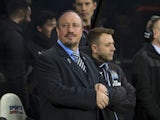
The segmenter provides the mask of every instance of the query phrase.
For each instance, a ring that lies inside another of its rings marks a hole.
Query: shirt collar
[[[59,40],[57,40],[57,42],[67,53],[74,61],[74,59],[72,55],[73,51],[74,52],[76,51],[74,51],[67,47]],[[77,49],[76,52],[77,54],[80,55],[79,49]]]
[[[154,44],[152,44],[155,49],[156,50],[159,55],[160,53],[160,47]]]
[[[100,69],[105,63],[108,67],[108,62],[100,62],[97,60],[92,56],[91,56],[93,60],[97,67],[98,66]]]

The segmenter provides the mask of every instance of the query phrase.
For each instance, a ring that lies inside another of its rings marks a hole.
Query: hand
[[[96,95],[96,99],[98,108],[103,109],[108,105],[109,100],[108,95],[108,91],[106,87],[102,84],[101,83],[97,83],[95,86]]]
[[[103,109],[108,105],[109,99],[107,95],[100,91],[96,91],[96,103],[98,107],[98,108]]]
[[[95,91],[100,91],[107,95],[108,97],[108,91],[106,87],[104,87],[106,86],[100,83],[96,83],[98,84],[95,84]]]

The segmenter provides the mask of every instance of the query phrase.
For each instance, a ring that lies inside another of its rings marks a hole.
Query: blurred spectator
[[[53,43],[54,43],[53,39],[51,39],[53,29],[55,29],[56,25],[56,18],[54,14],[52,12],[48,11],[40,11],[38,15],[36,15],[35,19],[33,21],[34,31],[33,29],[34,34],[32,40],[27,43],[27,46],[29,50],[31,57],[31,61],[33,60],[33,62],[31,62],[31,66],[32,64],[34,67],[34,60],[36,59],[38,55],[45,51],[47,49],[51,47],[52,47]]]
[[[145,42],[144,46],[134,57],[132,67],[133,65],[133,85],[135,86],[136,90],[136,97],[137,99],[135,113],[135,120],[159,120],[160,110],[160,94],[159,96],[160,90],[160,64],[160,16],[152,16],[150,20],[149,20],[147,24],[146,31],[144,34],[145,40],[146,38],[146,44]]]
[[[92,22],[92,17],[93,19],[94,12],[97,6],[97,2],[94,0],[74,0],[74,4],[73,5],[78,14],[82,17],[84,29],[88,31],[90,29]]]
[[[29,111],[30,116],[36,120],[39,120],[39,113],[38,111],[39,107],[39,103],[38,99],[37,94],[36,82],[34,78],[34,74],[35,60],[37,59],[38,55],[45,51],[46,50],[53,46],[54,42],[55,43],[53,38],[51,38],[52,32],[54,28],[55,30],[56,24],[56,18],[54,14],[52,12],[48,11],[40,11],[38,15],[37,14],[34,20],[33,19],[34,32],[32,40],[27,42],[27,58],[29,66],[30,72],[28,76],[27,84],[29,92],[30,103],[30,107]]]
[[[10,0],[6,2],[6,13],[5,15],[6,17],[1,18],[0,23],[0,49],[0,72],[2,72],[4,76],[5,80],[6,81],[2,84],[4,85],[0,85],[1,93],[0,91],[0,96],[4,94],[4,93],[11,92],[17,94],[20,98],[25,107],[27,107],[27,97],[25,81],[26,79],[26,70],[25,51],[24,42],[23,31],[20,25],[21,22],[24,21],[28,8],[28,3],[24,0]]]
[[[95,11],[97,6],[97,2],[94,0],[74,0],[74,1],[73,5],[76,11],[81,17],[83,21],[84,30],[82,36],[80,43],[80,50],[82,50],[86,52],[87,51],[88,53],[88,47],[86,39],[88,32],[91,29],[93,17],[94,15],[94,11]]]

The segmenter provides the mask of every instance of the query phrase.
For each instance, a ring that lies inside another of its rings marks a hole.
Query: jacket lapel
[[[57,53],[58,51],[59,53],[62,57],[64,62],[68,65],[75,75],[77,76],[84,86],[88,87],[89,85],[86,78],[84,73],[83,72],[76,64],[64,50],[58,45],[57,44],[58,49]]]
[[[86,87],[88,87],[88,83],[84,73],[83,72],[76,64],[70,57],[66,58],[63,58],[66,60],[64,60],[68,65],[73,72],[80,80]]]
[[[89,82],[90,86],[93,86],[96,82],[96,80],[95,82],[93,78],[90,77],[93,76],[94,72],[93,74],[90,72],[94,71],[90,66],[90,64],[86,57],[85,56],[84,57],[82,53],[82,56],[81,56],[86,66],[88,73],[87,71],[88,77],[87,75],[88,79],[87,77],[88,81],[88,84]]]

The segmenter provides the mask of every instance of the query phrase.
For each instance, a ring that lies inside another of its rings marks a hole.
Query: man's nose
[[[112,50],[115,51],[116,49],[114,45],[112,45]]]
[[[84,3],[81,8],[82,8],[83,11],[86,10],[86,5]]]
[[[68,31],[71,32],[73,31],[73,26],[71,25],[68,26]]]

